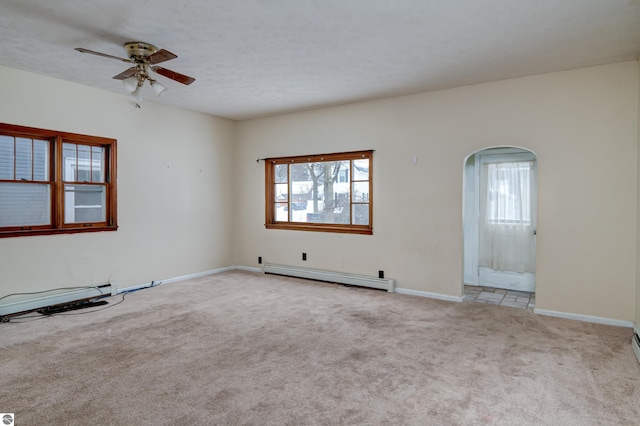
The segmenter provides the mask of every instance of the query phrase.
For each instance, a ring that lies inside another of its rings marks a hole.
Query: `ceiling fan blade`
[[[123,58],[94,51],[82,48],[75,48],[76,51],[78,51],[82,53],[86,53],[104,57],[115,59],[119,60],[124,62],[131,63],[131,60]]]
[[[147,62],[150,64],[155,64],[177,58],[177,55],[174,54],[164,49],[160,49],[146,58]]]
[[[151,69],[161,75],[181,83],[187,85],[188,85],[194,82],[195,78],[190,77],[170,70],[160,67],[156,66]]]
[[[131,77],[135,75],[137,71],[137,67],[132,67],[128,69],[117,75],[112,78],[114,79],[123,80],[127,78]]]

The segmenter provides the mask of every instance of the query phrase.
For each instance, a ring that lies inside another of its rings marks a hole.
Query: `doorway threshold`
[[[533,312],[535,301],[535,293],[522,291],[508,290],[496,288],[479,286],[473,286],[465,285],[463,301],[468,302],[484,303],[523,309]]]

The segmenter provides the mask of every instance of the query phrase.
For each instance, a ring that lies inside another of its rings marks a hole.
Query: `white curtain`
[[[521,272],[535,272],[534,233],[533,225],[532,206],[533,161],[517,161],[513,162],[487,162],[482,164],[480,182],[479,247],[479,266],[489,267],[495,270]]]

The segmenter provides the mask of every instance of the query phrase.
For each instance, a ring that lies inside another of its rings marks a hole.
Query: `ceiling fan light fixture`
[[[165,86],[158,82],[154,80],[153,79],[150,83],[156,94],[157,95],[159,96],[163,94],[167,89]]]
[[[141,87],[137,86],[135,90],[133,91],[129,97],[131,101],[135,103],[136,105],[140,105],[142,102],[142,92]]]
[[[137,90],[138,86],[138,80],[136,76],[133,76],[122,80],[123,86],[127,92],[132,93]]]

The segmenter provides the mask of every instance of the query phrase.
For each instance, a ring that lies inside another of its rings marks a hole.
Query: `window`
[[[0,237],[11,237],[33,235],[116,230],[116,141],[111,139],[45,130],[5,124],[0,124]]]
[[[372,234],[372,172],[371,167],[372,151],[353,152],[306,156],[271,158],[265,160],[266,186],[266,228],[271,229],[284,229],[364,234]]]
[[[520,162],[513,162],[491,163],[487,164],[487,219],[490,224],[509,225],[529,225],[531,221],[531,181],[532,161],[522,161]]]

